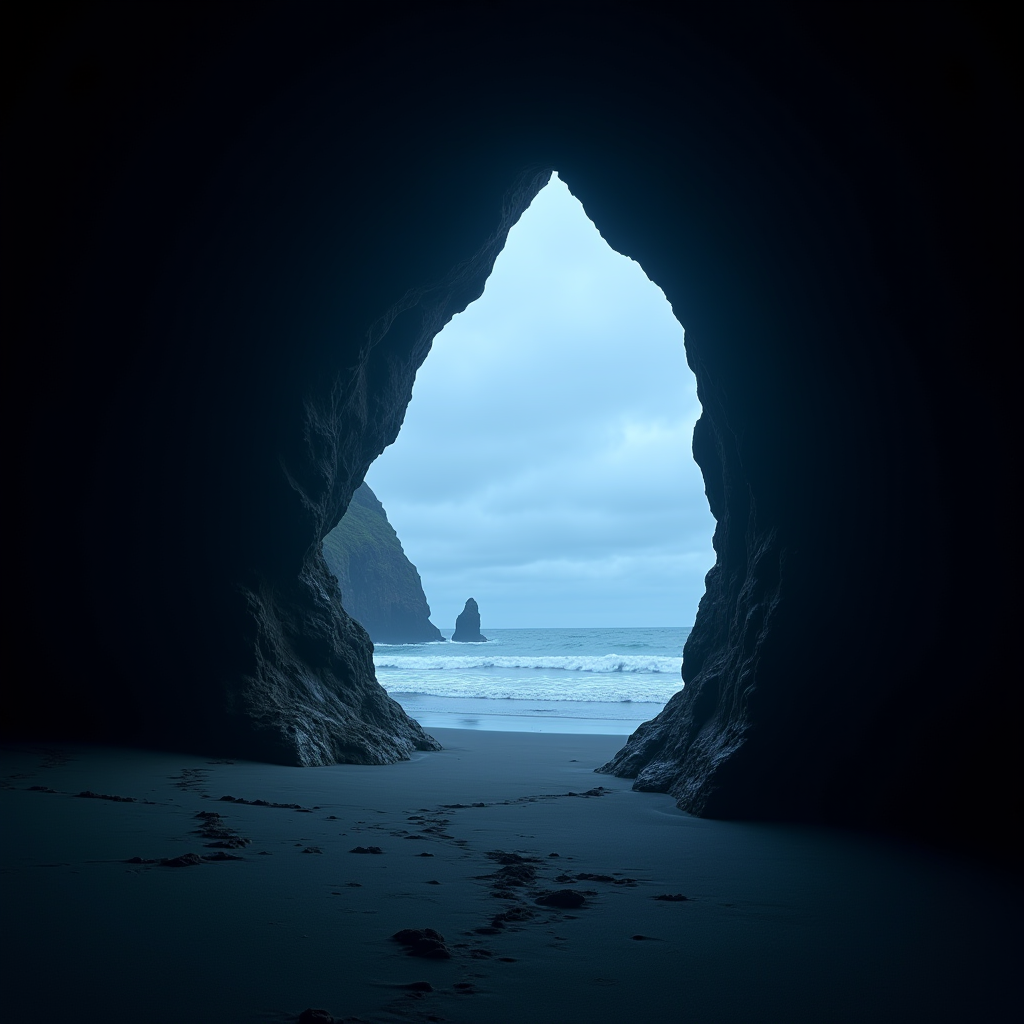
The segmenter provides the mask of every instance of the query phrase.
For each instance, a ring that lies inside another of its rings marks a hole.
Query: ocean
[[[374,658],[378,682],[425,728],[459,728],[524,732],[626,734],[659,713],[670,697],[681,688],[682,649],[690,627],[645,628],[531,629],[484,629],[488,643],[460,644],[440,642],[404,645],[375,644]],[[440,631],[449,639],[453,630]]]

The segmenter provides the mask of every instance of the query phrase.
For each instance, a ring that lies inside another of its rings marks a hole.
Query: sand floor
[[[592,772],[621,745],[622,737],[436,730],[446,749],[392,766],[300,769],[99,747],[25,745],[3,748],[0,768],[3,937],[0,1012],[6,1021],[143,1022],[147,1024],[241,1024],[295,1021],[305,1008],[324,1008],[338,1020],[514,1024],[818,1022],[1002,1021],[1020,1018],[1022,893],[1011,880],[919,850],[826,830],[704,821],[680,813],[668,796],[632,793],[629,782]],[[419,958],[391,937],[404,928],[440,932],[449,958]],[[535,900],[566,889],[583,897],[579,907],[544,906]],[[951,807],[950,828],[970,827]]]

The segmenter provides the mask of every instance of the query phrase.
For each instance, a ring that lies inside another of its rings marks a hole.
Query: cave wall
[[[1013,427],[1005,353],[1015,289],[1019,162],[1013,35],[993,10],[950,4],[845,9],[798,3],[682,5],[670,15],[649,4],[381,5],[355,15],[334,5],[205,5],[202,16],[179,5],[56,7],[16,32],[4,135],[10,169],[4,193],[8,336],[16,353],[4,411],[13,492],[8,579],[20,610],[9,634],[13,661],[35,667],[8,689],[3,727],[9,735],[91,736],[302,763],[394,759],[431,742],[374,683],[366,634],[345,615],[319,549],[369,465],[399,430],[415,373],[438,329],[478,295],[508,229],[555,167],[613,247],[637,260],[665,292],[682,324],[704,411],[693,442],[716,520],[716,562],[685,654],[687,687],[608,766],[702,814],[869,824],[990,851],[1008,848],[999,813],[1016,801],[1018,696],[1007,669],[1014,630]],[[949,808],[969,806],[976,822],[968,839],[947,827]],[[53,536],[72,536],[79,558],[70,568],[53,553]],[[155,546],[174,568],[156,578]]]

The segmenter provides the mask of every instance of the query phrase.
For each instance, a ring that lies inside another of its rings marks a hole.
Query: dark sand
[[[592,774],[621,744],[622,737],[435,730],[446,749],[395,766],[298,769],[104,748],[7,748],[0,766],[3,808],[3,1020],[168,1024],[239,1024],[292,1021],[306,1007],[323,1007],[340,1019],[491,1024],[687,1021],[740,1022],[1004,1021],[1020,1014],[1021,892],[1007,879],[918,850],[829,831],[703,821],[680,813],[668,796],[631,793],[628,781]],[[451,959],[417,959],[389,937],[404,928],[433,928],[444,936]],[[538,906],[536,896],[565,889],[584,894],[578,909]],[[219,853],[243,858],[170,867],[159,860]],[[225,795],[308,807],[310,812],[218,800]],[[520,917],[487,934],[494,916],[515,908]],[[949,828],[970,829],[969,816],[951,807]],[[134,802],[73,796],[81,792],[136,798]],[[509,865],[486,855],[495,851],[520,854]],[[401,987],[428,981],[430,993]],[[379,847],[384,853],[350,853],[358,847]],[[600,786],[605,795],[570,797]]]

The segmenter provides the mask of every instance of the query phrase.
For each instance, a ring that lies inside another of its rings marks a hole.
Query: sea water
[[[374,658],[378,682],[425,728],[460,728],[561,733],[627,734],[660,712],[671,696],[681,688],[682,649],[690,627],[659,628],[519,629],[486,629],[487,643],[472,644],[445,642],[403,645],[376,644]],[[441,630],[449,641],[452,631]]]

